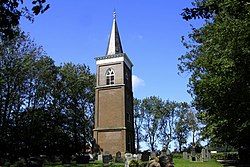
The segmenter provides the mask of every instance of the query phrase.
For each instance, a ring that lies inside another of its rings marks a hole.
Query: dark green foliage
[[[183,158],[183,154],[181,153],[173,153],[173,159],[182,159]]]
[[[205,23],[201,28],[195,29],[189,36],[190,42],[184,41],[184,45],[188,48],[188,52],[180,58],[181,62],[179,66],[181,72],[187,71],[191,73],[189,84],[190,92],[194,98],[194,104],[199,113],[200,118],[206,125],[203,130],[203,136],[211,139],[214,143],[226,145],[230,145],[236,148],[245,148],[249,150],[250,146],[250,75],[250,24],[250,9],[249,2],[246,0],[199,0],[194,2],[194,8],[189,9],[185,9],[183,15],[185,19],[190,19],[200,17],[205,18]]]
[[[181,152],[183,147],[183,145],[187,143],[187,140],[190,130],[194,133],[191,134],[194,134],[195,132],[190,124],[191,121],[189,115],[191,111],[190,110],[190,106],[186,103],[178,103],[176,113],[176,119],[174,133],[174,138],[177,142],[179,147],[179,152]]]
[[[158,97],[154,96],[152,96],[148,98],[144,98],[142,101],[141,107],[142,109],[142,115],[144,120],[143,123],[143,128],[145,132],[144,139],[148,144],[152,152],[156,150],[156,144],[157,140],[159,137],[158,132],[160,125],[160,114],[163,113],[164,113],[164,101]]]
[[[9,39],[11,39],[15,37],[16,33],[18,33],[17,28],[19,24],[20,17],[25,17],[30,20],[33,21],[33,14],[37,15],[41,13],[43,13],[49,8],[49,4],[46,3],[46,0],[32,0],[32,13],[28,8],[27,9],[28,3],[26,7],[23,0],[1,0],[0,3],[0,38]]]
[[[139,162],[136,160],[131,160],[129,164],[129,167],[139,167]]]
[[[236,152],[221,152],[213,154],[211,156],[212,159],[219,160],[238,160],[239,156],[238,158],[238,153]]]
[[[27,160],[28,157],[32,156],[36,157],[42,155],[46,155],[50,161],[53,161],[55,156],[61,156],[64,160],[68,159],[71,155],[84,150],[86,143],[91,141],[93,124],[93,112],[95,76],[91,74],[89,68],[84,65],[75,65],[71,63],[66,64],[60,67],[55,66],[52,59],[44,55],[42,48],[37,46],[23,33],[19,33],[20,35],[11,40],[2,41],[0,44],[0,132],[0,157],[12,161],[16,161],[19,157],[23,157]]]

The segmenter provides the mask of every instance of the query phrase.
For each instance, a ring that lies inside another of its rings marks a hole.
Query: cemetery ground
[[[185,160],[181,158],[179,159],[180,158],[176,159],[178,158],[174,159],[174,166],[177,167],[222,167],[222,165],[214,160],[213,159],[206,162],[190,162],[189,160]]]
[[[190,162],[189,160],[185,160],[182,158],[174,158],[174,167],[222,167],[222,165],[214,160],[210,160],[206,162]],[[105,165],[102,163],[97,161],[86,164],[73,164],[75,163],[68,165],[57,164],[49,165],[44,165],[44,167],[64,167],[68,166],[89,167],[102,167]],[[112,167],[123,167],[125,166],[124,163],[111,163],[107,166]],[[143,164],[142,166],[144,166]]]

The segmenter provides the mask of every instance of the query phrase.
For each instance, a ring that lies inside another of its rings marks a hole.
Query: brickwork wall
[[[134,152],[135,148],[134,141],[134,136],[133,113],[133,103],[132,80],[132,71],[128,68],[124,62],[116,62],[109,64],[102,64],[97,66],[97,84],[95,100],[95,124],[94,137],[104,152],[107,151],[113,155],[119,151],[124,153],[127,152]],[[115,75],[115,85],[106,85],[106,71],[110,68],[114,69]]]
[[[99,118],[97,124],[98,127],[103,128],[110,128],[121,127],[125,127],[124,116],[124,92],[123,87],[114,87],[116,88],[109,89],[105,89],[97,90],[97,93],[96,91],[98,98],[97,104],[98,106],[98,113],[97,117]]]
[[[105,86],[106,84],[106,73],[109,68],[112,68],[114,70],[115,74],[115,83],[118,84],[122,84],[123,82],[123,63],[121,62],[117,62],[119,63],[109,64],[100,65],[98,69],[98,86]]]

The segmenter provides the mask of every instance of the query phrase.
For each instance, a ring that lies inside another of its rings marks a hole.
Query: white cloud
[[[135,89],[140,86],[144,86],[145,84],[144,80],[143,80],[137,76],[136,75],[132,75],[132,85],[133,89]]]

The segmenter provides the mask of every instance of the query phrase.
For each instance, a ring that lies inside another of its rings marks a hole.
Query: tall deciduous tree
[[[0,42],[0,134],[0,157],[14,161],[21,157],[26,158],[30,156],[35,156],[44,154],[52,158],[55,156],[63,156],[64,160],[84,148],[86,143],[91,141],[93,122],[93,111],[95,76],[91,74],[89,68],[85,65],[76,65],[68,63],[61,67],[55,66],[53,60],[45,55],[41,47],[36,46],[28,37],[22,33],[17,33],[20,34],[11,40],[5,40]]]
[[[176,115],[177,119],[175,123],[175,126],[174,137],[177,141],[179,148],[180,153],[182,150],[183,145],[187,143],[187,139],[189,134],[189,130],[188,119],[187,115],[189,111],[189,107],[190,108],[188,104],[184,102],[185,103],[179,103],[177,104]]]
[[[151,151],[155,151],[157,147],[156,143],[157,141],[158,135],[157,133],[159,125],[159,118],[157,114],[157,112],[163,108],[161,99],[155,96],[152,96],[148,98],[144,98],[142,101],[142,109],[144,120],[143,124],[143,128],[145,132],[144,139],[148,144],[151,150]]]
[[[183,44],[188,48],[188,52],[180,58],[181,63],[179,65],[181,72],[187,71],[191,72],[189,85],[190,91],[194,98],[194,103],[202,119],[206,124],[203,133],[205,137],[209,137],[213,142],[231,145],[237,148],[246,148],[249,156],[250,140],[250,90],[250,79],[249,75],[250,71],[250,11],[249,2],[246,0],[200,0],[193,2],[194,8],[185,8],[183,14],[184,19],[201,18],[205,18],[205,23],[201,28],[195,29],[189,36],[190,41]]]
[[[170,143],[173,141],[174,130],[176,119],[176,105],[177,103],[172,101],[166,100],[167,101],[161,100],[159,107],[160,107],[158,111],[157,110],[157,114],[159,121],[159,126],[158,130],[159,142],[166,148],[168,148]]]
[[[143,127],[143,119],[144,121],[143,117],[142,106],[141,107],[142,101],[140,99],[134,98],[134,115],[135,133],[136,147],[136,151],[139,152],[140,150],[140,143],[143,139],[142,129]]]
[[[83,148],[85,151],[85,145],[87,141],[91,142],[93,123],[93,112],[94,94],[95,76],[90,73],[90,69],[85,65],[75,65],[71,63],[68,63],[60,68],[60,76],[63,87],[62,93],[65,101],[62,105],[64,106],[63,110],[68,120],[67,125],[68,128],[66,129],[68,134],[73,136],[72,141],[74,148],[73,147],[74,152],[80,152]]]

